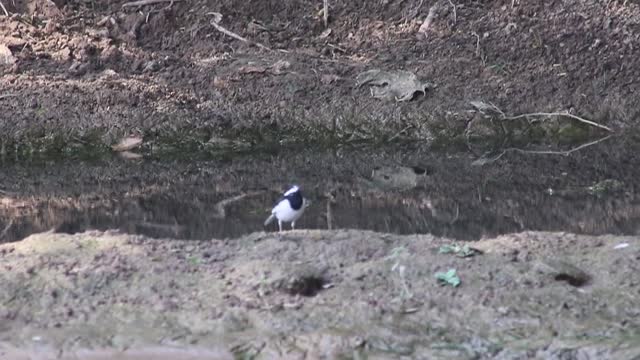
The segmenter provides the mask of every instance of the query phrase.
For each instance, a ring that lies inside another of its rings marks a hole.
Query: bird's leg
[[[282,232],[282,221],[280,220],[278,220],[279,232]]]
[[[294,220],[291,224],[291,229],[294,230],[295,228],[295,222]]]

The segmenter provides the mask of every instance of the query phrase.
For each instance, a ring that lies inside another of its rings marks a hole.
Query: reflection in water
[[[302,186],[304,194],[313,203],[296,225],[301,228],[355,228],[404,234],[425,233],[468,239],[527,230],[563,231],[592,234],[636,234],[640,232],[640,202],[635,190],[639,160],[635,155],[640,149],[635,141],[618,139],[563,156],[506,153],[490,164],[474,166],[475,155],[464,152],[436,152],[419,148],[347,150],[321,152],[309,151],[191,162],[131,161],[114,158],[95,163],[57,162],[34,164],[5,164],[0,175],[0,241],[16,241],[32,233],[54,229],[61,232],[77,232],[89,229],[114,229],[156,237],[202,239],[235,237],[252,232],[265,230],[262,224],[281,191],[294,182]]]

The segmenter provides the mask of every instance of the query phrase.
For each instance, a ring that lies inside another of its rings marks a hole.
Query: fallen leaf
[[[112,149],[117,152],[122,152],[131,150],[141,145],[143,141],[142,137],[131,136],[121,140],[118,144],[112,146]]]
[[[426,94],[427,90],[435,87],[435,85],[428,82],[421,82],[414,73],[407,71],[400,70],[396,71],[385,71],[377,69],[373,69],[360,73],[356,78],[356,86],[360,87],[364,85],[371,85],[371,95],[376,98],[389,99],[399,102],[411,100],[416,92],[420,92]]]
[[[271,66],[272,72],[272,73],[277,75],[282,73],[284,69],[286,69],[290,67],[290,63],[288,61],[282,60],[280,60]]]
[[[327,38],[332,32],[331,28],[328,28],[321,33],[318,38],[321,39]]]
[[[454,286],[452,287],[456,287],[460,285],[461,281],[457,274],[456,269],[450,269],[446,272],[438,272],[434,275],[438,281],[444,285],[448,284]]]

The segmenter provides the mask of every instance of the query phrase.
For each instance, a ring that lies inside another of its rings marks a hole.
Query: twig
[[[218,22],[214,20],[213,20],[209,23],[216,28],[216,29],[224,34],[249,44],[254,45],[260,48],[270,51],[273,51],[270,48],[261,44],[247,39],[237,34],[230,31],[218,24]]]
[[[418,32],[425,34],[425,38],[427,36],[426,33],[428,30],[435,17],[436,13],[438,9],[438,3],[436,2],[430,9],[428,14],[423,23],[418,30]]]
[[[407,130],[413,126],[411,125],[407,125],[407,126],[395,134],[390,138],[386,141],[389,142],[391,142],[397,138],[401,135]]]
[[[139,1],[135,1],[126,3],[122,5],[122,8],[131,7],[136,7],[140,6],[151,5],[164,2],[172,2],[183,1],[181,0],[141,0]]]
[[[567,156],[574,152],[578,151],[585,148],[592,146],[602,142],[612,137],[614,135],[607,135],[607,136],[594,141],[589,142],[578,146],[574,148],[564,151],[558,151],[536,150],[526,150],[518,148],[509,148],[505,149],[498,155],[492,158],[488,159],[483,159],[481,158],[473,162],[472,164],[477,165],[483,165],[494,162],[498,160],[508,152],[516,152],[525,154],[546,155],[558,155]]]
[[[328,27],[329,11],[328,0],[323,0],[323,19],[325,28],[329,28]]]
[[[0,6],[2,9],[5,15],[5,16],[9,17],[9,14],[2,2],[0,0]]]
[[[260,192],[250,192],[248,193],[243,193],[239,195],[226,199],[220,201],[214,206],[215,212],[212,216],[217,219],[222,219],[226,218],[226,211],[225,207],[229,204],[240,200],[248,196],[252,196],[262,193]]]
[[[332,204],[333,198],[330,194],[327,202],[326,209],[327,227],[328,231],[333,229],[333,223]]]
[[[9,221],[9,223],[5,226],[4,230],[0,233],[0,239],[1,239],[5,238],[8,232],[13,225],[14,224],[14,220],[12,217]]]
[[[455,4],[450,0],[449,1],[450,4],[453,8],[453,14],[454,26],[457,22],[457,8]]]
[[[8,98],[13,97],[15,97],[19,95],[17,94],[3,94],[5,95],[0,95],[0,99]]]
[[[574,119],[580,122],[596,127],[612,132],[614,131],[612,129],[604,125],[579,117],[568,112],[557,112],[555,113],[536,113],[524,114],[511,117],[507,117],[504,119],[511,120],[531,116],[566,116]]]
[[[476,37],[476,52],[475,50],[476,56],[480,56],[480,37],[475,31],[471,33]]]

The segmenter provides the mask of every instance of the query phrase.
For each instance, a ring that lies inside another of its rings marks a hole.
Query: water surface
[[[115,156],[90,162],[72,160],[12,162],[3,164],[0,174],[0,241],[15,241],[35,232],[51,230],[73,233],[91,229],[115,229],[148,236],[193,239],[229,238],[261,230],[274,231],[276,226],[266,228],[262,225],[279,193],[292,184],[299,184],[312,204],[298,223],[297,228],[355,228],[403,234],[430,233],[466,240],[528,230],[561,231],[589,234],[640,234],[640,200],[636,192],[638,176],[640,145],[632,138],[613,138],[567,155],[536,154],[508,151],[497,159],[479,166],[477,160],[483,155],[466,149],[436,150],[419,146],[317,150],[313,149],[284,149],[276,153],[260,153],[207,159],[183,157],[179,160],[146,159],[135,161]],[[497,151],[487,157],[493,159],[503,152]]]

